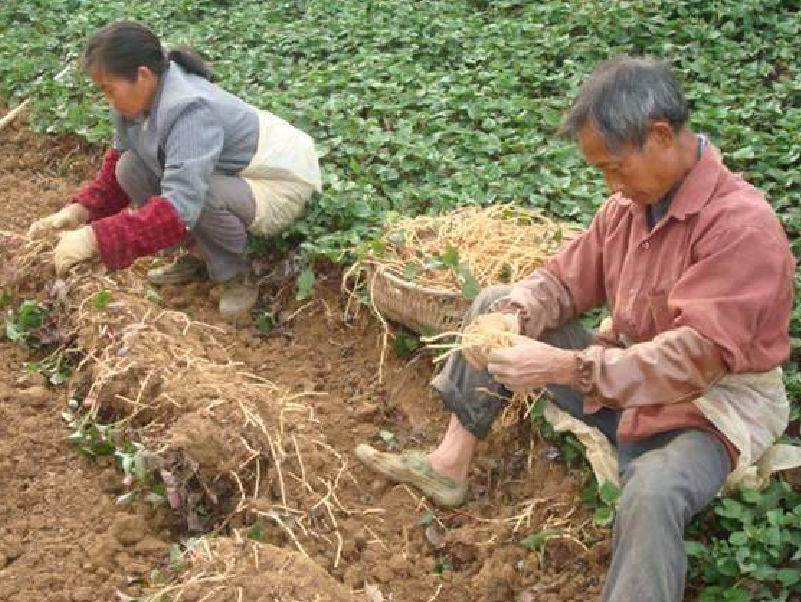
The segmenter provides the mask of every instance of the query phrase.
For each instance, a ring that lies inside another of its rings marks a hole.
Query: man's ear
[[[654,120],[649,126],[649,137],[653,143],[664,149],[669,149],[675,146],[676,142],[676,135],[671,125],[666,120]]]

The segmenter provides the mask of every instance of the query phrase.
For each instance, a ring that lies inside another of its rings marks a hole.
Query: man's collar
[[[687,176],[674,197],[667,215],[683,221],[690,215],[696,214],[709,202],[716,188],[720,175],[721,170],[724,169],[719,151],[709,142],[702,155]]]

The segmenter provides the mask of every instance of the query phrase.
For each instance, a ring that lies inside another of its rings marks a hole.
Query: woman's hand
[[[27,236],[31,239],[38,239],[43,238],[58,230],[69,229],[73,229],[85,224],[88,220],[89,214],[88,210],[80,204],[75,203],[71,203],[55,213],[35,221],[30,225]]]
[[[66,232],[60,235],[59,241],[54,251],[54,262],[57,275],[64,275],[72,266],[91,259],[98,255],[98,248],[96,238],[91,226],[85,226],[80,229]]]

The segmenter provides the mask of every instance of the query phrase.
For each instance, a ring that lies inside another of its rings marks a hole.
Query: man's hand
[[[504,313],[487,313],[479,316],[469,324],[465,330],[464,346],[461,352],[472,368],[482,371],[487,370],[487,357],[491,349],[481,340],[485,337],[507,333],[513,335],[519,335],[519,322],[516,314]]]
[[[57,275],[63,275],[73,266],[84,261],[86,261],[98,255],[98,248],[96,238],[91,226],[85,226],[77,230],[69,231],[61,234],[59,242],[54,251],[54,261]]]
[[[45,237],[56,231],[66,229],[73,229],[86,223],[89,217],[89,213],[87,209],[81,205],[76,203],[72,203],[64,207],[57,212],[33,222],[29,228],[28,235],[29,239],[37,239]]]
[[[527,392],[551,384],[560,384],[569,385],[573,380],[576,352],[557,348],[527,337],[515,335],[513,347],[493,350],[488,354],[488,370],[498,383],[515,392]]]

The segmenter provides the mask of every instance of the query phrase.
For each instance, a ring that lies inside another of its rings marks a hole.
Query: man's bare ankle
[[[438,456],[434,453],[428,456],[432,469],[439,474],[453,479],[459,482],[466,482],[469,470],[469,462],[466,466],[449,461]]]

